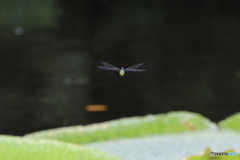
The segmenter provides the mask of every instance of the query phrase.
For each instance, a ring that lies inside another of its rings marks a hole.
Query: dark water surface
[[[199,113],[216,122],[239,111],[240,101],[240,37],[240,29],[238,1],[225,2],[219,1],[195,1],[190,3],[186,1],[136,1],[132,0],[125,2],[119,0],[113,1],[91,0],[76,1],[59,0],[55,1],[37,1],[33,3],[12,3],[2,2],[1,8],[0,47],[0,66],[1,71],[0,86],[0,134],[9,134],[22,135],[27,133],[44,129],[80,124],[84,125],[124,117],[144,115],[152,113],[164,113],[175,110],[185,110]],[[129,72],[122,77],[115,72],[101,70],[97,68],[102,60],[119,67],[128,67],[138,63],[146,63],[141,67],[148,72],[139,73]],[[110,110],[103,112],[89,112],[85,110],[86,105],[103,104],[108,106]]]

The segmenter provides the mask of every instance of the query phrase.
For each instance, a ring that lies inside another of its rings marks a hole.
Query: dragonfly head
[[[122,67],[119,73],[122,77],[125,73],[124,68]]]

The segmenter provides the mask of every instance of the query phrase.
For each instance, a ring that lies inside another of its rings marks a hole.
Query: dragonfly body
[[[125,73],[124,68],[122,67],[119,73],[122,77]]]
[[[140,67],[145,63],[140,63],[135,65],[131,67],[129,67],[125,69],[124,68],[123,66],[121,69],[120,69],[110,64],[105,62],[100,62],[104,65],[102,66],[97,67],[100,69],[107,70],[111,70],[117,72],[122,76],[125,75],[125,72],[133,71],[136,72],[143,72],[147,70],[141,69],[136,69]]]

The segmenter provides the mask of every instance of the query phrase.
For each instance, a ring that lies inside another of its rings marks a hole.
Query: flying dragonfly
[[[121,69],[114,66],[106,62],[100,62],[105,66],[100,66],[97,68],[105,70],[109,70],[117,72],[119,72],[119,73],[122,77],[125,73],[126,72],[132,71],[135,72],[143,72],[147,70],[141,69],[136,69],[140,67],[145,63],[140,63],[135,65],[131,67],[129,67],[125,69],[124,68],[123,66]]]

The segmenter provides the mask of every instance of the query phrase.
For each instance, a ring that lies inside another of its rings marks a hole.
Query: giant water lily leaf
[[[38,132],[31,134],[25,136],[29,138],[40,138],[55,139],[68,142],[78,143],[98,149],[120,156],[125,160],[157,160],[161,159],[166,160],[179,160],[190,156],[199,154],[201,152],[206,148],[210,148],[214,151],[218,151],[219,152],[230,149],[234,149],[240,151],[240,134],[237,132],[226,130],[219,130],[216,124],[198,114],[189,112],[177,111],[179,112],[171,112],[166,114],[150,115],[140,117],[124,118],[107,122],[84,126],[77,126],[61,128]]]
[[[219,124],[220,128],[225,129],[230,129],[240,131],[240,124],[239,126],[240,120],[240,112],[238,113],[237,113],[229,117],[228,117],[225,119],[219,122]]]
[[[124,138],[116,140],[111,140],[86,144],[85,145],[111,153],[119,156],[126,160],[177,160],[184,159],[193,155],[197,155],[207,148],[211,148],[211,151],[218,152],[222,152],[230,149],[234,149],[240,152],[240,134],[236,132],[227,130],[219,131],[202,130],[202,131],[189,132],[179,133],[164,135],[156,135],[140,137],[132,138]],[[216,159],[210,159],[210,154],[203,156],[196,156],[195,159],[190,160],[218,160]],[[228,158],[230,157],[223,156],[221,160],[232,160]]]
[[[108,140],[131,137],[136,137],[149,135],[160,134],[174,133],[178,132],[178,133],[186,131],[192,131],[204,129],[217,130],[216,124],[212,122],[206,118],[200,115],[200,114],[182,111],[176,112],[170,112],[166,114],[150,115],[139,117],[123,118],[118,120],[114,120],[106,122],[84,126],[77,126],[60,128],[38,132],[26,135],[25,137],[32,138],[40,138],[55,139],[67,142],[78,143],[85,143]]]
[[[0,138],[0,159],[3,160],[121,160],[121,158],[117,156],[98,150],[93,148],[66,143],[60,142],[53,140],[34,140],[18,137],[1,135]]]

